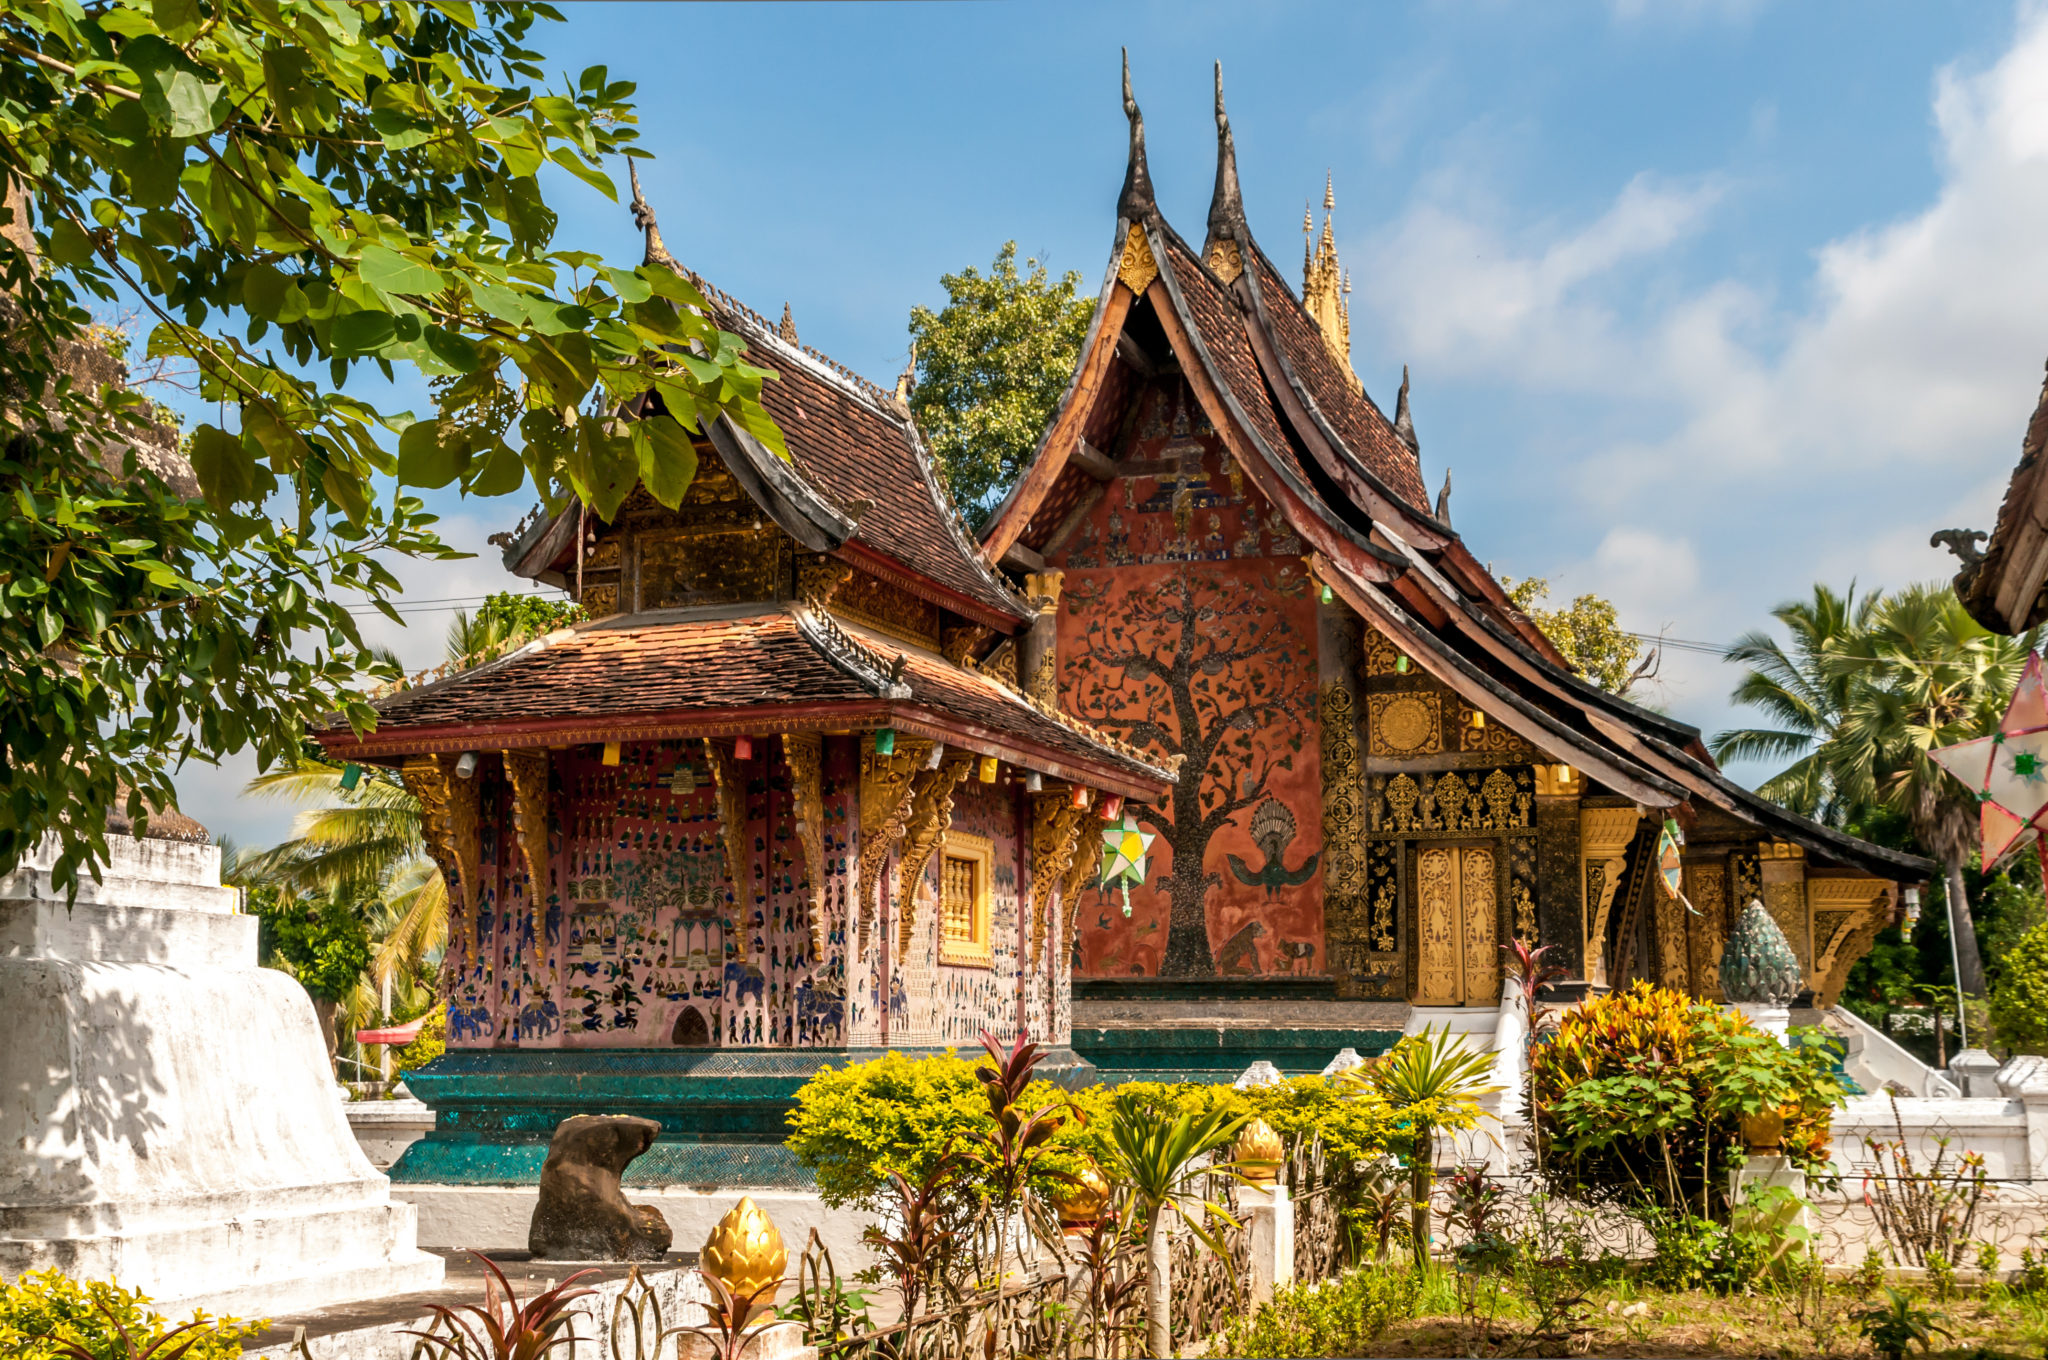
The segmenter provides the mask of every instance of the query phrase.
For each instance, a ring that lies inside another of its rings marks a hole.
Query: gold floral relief
[[[1479,711],[1461,700],[1457,700],[1454,722],[1458,737],[1458,750],[1470,753],[1524,754],[1531,750],[1510,728],[1489,716],[1483,725],[1473,725]]]
[[[973,768],[977,757],[970,751],[952,750],[943,757],[939,769],[919,771],[915,777],[911,810],[907,819],[898,868],[898,894],[899,948],[907,959],[914,940],[927,866],[951,826],[953,802],[958,788]]]
[[[1142,298],[1153,280],[1158,277],[1159,268],[1142,225],[1134,223],[1130,228],[1118,268],[1118,279],[1135,295]]]
[[[1455,873],[1457,853],[1453,848],[1433,847],[1422,850],[1416,858],[1417,893],[1418,1003],[1426,1005],[1454,1005],[1460,1002],[1460,971],[1458,949],[1458,917]]]
[[[1467,1005],[1487,1004],[1498,1000],[1500,969],[1497,941],[1497,861],[1493,850],[1481,847],[1465,847],[1459,850],[1459,904],[1462,921],[1462,1002]]]
[[[1465,807],[1470,794],[1466,784],[1457,771],[1446,771],[1430,789],[1435,813],[1427,823],[1436,829],[1455,830],[1463,828],[1467,823]]]
[[[1727,936],[1726,869],[1721,863],[1689,862],[1684,867],[1687,894],[1698,915],[1690,919],[1691,968],[1694,993],[1703,999],[1718,1002],[1722,999],[1719,980],[1719,968]]]
[[[1526,883],[1518,878],[1510,882],[1510,896],[1513,913],[1515,937],[1534,945],[1538,940],[1538,928],[1536,908],[1531,891]]]
[[[893,754],[882,755],[875,752],[873,735],[863,736],[860,796],[861,840],[858,859],[860,904],[857,942],[859,953],[864,956],[879,907],[879,892],[883,865],[902,837],[911,808],[913,779],[930,754],[931,742],[898,736]]]
[[[1368,718],[1367,727],[1369,749],[1375,757],[1399,757],[1437,753],[1443,750],[1439,696],[1427,691],[1401,691],[1367,695]]]
[[[1321,696],[1321,725],[1325,890],[1329,896],[1350,896],[1362,891],[1363,865],[1360,857],[1364,834],[1360,804],[1362,777],[1356,733],[1355,710],[1350,692],[1341,682],[1323,686]]]
[[[1421,825],[1417,810],[1421,797],[1420,787],[1412,777],[1404,773],[1394,777],[1386,783],[1383,795],[1387,818],[1380,830],[1404,833],[1419,829]]]
[[[1382,633],[1368,625],[1363,632],[1363,657],[1365,674],[1369,676],[1393,675],[1401,673],[1398,667],[1400,653]]]
[[[548,799],[548,752],[543,748],[523,748],[502,751],[502,759],[513,796],[513,826],[517,844],[528,875],[527,899],[536,940],[543,937],[549,882],[547,807]]]

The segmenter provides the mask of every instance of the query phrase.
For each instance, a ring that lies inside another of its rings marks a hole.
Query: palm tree
[[[1210,1165],[1209,1155],[1229,1144],[1248,1119],[1216,1109],[1200,1115],[1184,1112],[1172,1117],[1133,1091],[1118,1096],[1110,1126],[1110,1155],[1103,1168],[1113,1182],[1124,1186],[1144,1215],[1145,1227],[1148,1350],[1155,1357],[1171,1356],[1170,1238],[1163,1225],[1168,1211],[1179,1211],[1189,1228],[1208,1249],[1222,1256],[1227,1250],[1202,1221],[1206,1213],[1231,1222],[1228,1210],[1202,1196],[1201,1181],[1211,1172],[1235,1173],[1236,1163]]]
[[[1383,1060],[1346,1076],[1368,1085],[1386,1099],[1398,1119],[1405,1121],[1412,1136],[1411,1173],[1411,1245],[1417,1267],[1427,1266],[1430,1237],[1430,1202],[1433,1191],[1436,1132],[1473,1128],[1480,1116],[1479,1098],[1502,1089],[1490,1083],[1495,1061],[1492,1054],[1467,1050],[1457,1036],[1425,1027],[1420,1034],[1403,1038]]]
[[[1920,847],[1943,864],[1959,988],[1969,995],[1984,995],[1984,973],[1962,872],[1978,843],[1977,793],[1952,778],[1929,758],[1928,751],[1996,732],[2030,651],[2040,643],[2039,629],[2016,638],[1989,633],[1966,613],[1948,585],[1911,586],[1883,599],[1864,631],[1827,664],[1848,681],[1847,698],[1823,756],[1838,795],[1848,802],[1884,805],[1904,814]]]
[[[1811,600],[1786,602],[1771,613],[1791,633],[1790,651],[1761,630],[1745,634],[1724,653],[1724,659],[1748,668],[1731,697],[1738,703],[1761,709],[1774,726],[1727,730],[1714,735],[1709,746],[1717,761],[1745,760],[1776,761],[1791,759],[1792,763],[1760,785],[1758,791],[1778,804],[1831,825],[1841,825],[1846,813],[1822,751],[1833,736],[1858,674],[1854,667],[1834,665],[1834,661],[1867,631],[1882,594],[1858,596],[1854,583],[1842,594],[1816,583]]]
[[[440,872],[426,853],[419,804],[393,772],[363,766],[354,789],[343,788],[344,765],[305,757],[292,766],[257,776],[245,789],[251,794],[317,804],[295,817],[292,837],[269,850],[239,857],[235,870],[242,882],[267,881],[304,892],[361,891],[379,899],[370,981],[377,996],[399,979],[414,978],[425,960],[446,943],[449,901]]]

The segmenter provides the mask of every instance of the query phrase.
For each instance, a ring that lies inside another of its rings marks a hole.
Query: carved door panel
[[[1498,950],[1498,856],[1495,848],[1431,846],[1419,850],[1416,863],[1418,942],[1416,1005],[1487,1005],[1498,1001],[1500,982]]]

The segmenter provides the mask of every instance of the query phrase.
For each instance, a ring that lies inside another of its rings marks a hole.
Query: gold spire
[[[1334,237],[1334,178],[1326,177],[1325,214],[1319,243],[1315,238],[1312,210],[1305,208],[1304,219],[1305,252],[1302,303],[1321,331],[1326,348],[1347,377],[1357,382],[1350,361],[1350,327],[1348,311],[1349,278],[1340,263]]]

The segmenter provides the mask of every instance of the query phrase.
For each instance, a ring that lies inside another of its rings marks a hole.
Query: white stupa
[[[444,1263],[416,1247],[414,1206],[395,1202],[352,1136],[334,1085],[310,999],[295,979],[257,965],[257,920],[237,911],[237,892],[220,884],[217,846],[110,834],[111,860],[101,884],[85,883],[71,906],[51,886],[54,840],[0,883],[0,1278],[45,1268],[143,1290],[171,1317],[198,1307],[245,1318],[436,1286]]]

